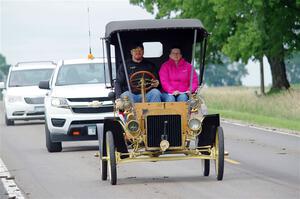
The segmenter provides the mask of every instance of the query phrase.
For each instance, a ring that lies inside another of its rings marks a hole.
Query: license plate
[[[96,126],[88,126],[88,135],[96,135]]]
[[[44,106],[35,106],[34,109],[35,112],[44,112]]]

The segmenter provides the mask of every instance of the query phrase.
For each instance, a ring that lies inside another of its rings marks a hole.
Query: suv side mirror
[[[50,89],[49,82],[50,81],[40,81],[39,84],[39,88],[42,89]]]
[[[4,89],[5,87],[5,86],[4,82],[0,82],[0,89]]]
[[[109,92],[108,97],[112,100],[114,101],[115,99],[115,92]]]

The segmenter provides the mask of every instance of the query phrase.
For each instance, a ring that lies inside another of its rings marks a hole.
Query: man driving
[[[144,48],[142,43],[139,42],[132,45],[130,49],[131,59],[126,61],[126,67],[128,75],[128,78],[132,80],[136,85],[138,85],[142,77],[146,78],[147,75],[149,80],[151,78],[150,84],[146,85],[150,89],[146,89],[145,97],[147,102],[161,102],[161,92],[157,88],[159,84],[158,78],[158,74],[157,70],[154,65],[154,64],[143,58],[144,52]],[[117,101],[120,97],[123,98],[127,96],[135,102],[141,102],[142,100],[141,89],[137,89],[138,86],[131,85],[132,96],[130,94],[127,84],[124,66],[120,65],[117,72],[115,86],[115,90]],[[145,71],[146,73],[141,72],[140,74],[135,74],[141,71]],[[149,75],[148,71],[154,75],[154,76]],[[133,80],[133,76],[135,80]]]

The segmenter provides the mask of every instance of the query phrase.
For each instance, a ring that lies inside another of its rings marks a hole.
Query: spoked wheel
[[[209,176],[210,168],[210,160],[206,159],[202,160],[203,174],[205,176]]]
[[[107,165],[109,178],[111,185],[116,185],[117,181],[117,173],[116,164],[115,147],[113,135],[111,131],[108,131],[106,135],[106,146],[108,159],[107,161]],[[103,162],[102,163],[103,165]]]
[[[100,170],[101,174],[101,178],[103,181],[107,180],[107,160],[100,159],[100,164],[101,164],[100,169],[101,171]]]
[[[219,180],[219,181],[223,179],[224,167],[224,138],[223,131],[222,127],[218,126],[217,129],[215,141],[216,154],[215,165],[217,180]]]

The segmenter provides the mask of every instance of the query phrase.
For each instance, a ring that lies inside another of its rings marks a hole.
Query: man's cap
[[[131,45],[130,46],[130,50],[138,48],[138,47],[144,49],[143,43],[141,42],[136,42]]]

